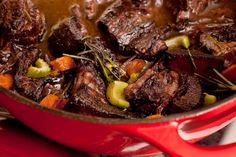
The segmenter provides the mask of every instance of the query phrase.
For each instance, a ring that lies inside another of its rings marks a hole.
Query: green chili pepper
[[[45,77],[51,72],[51,68],[50,67],[43,59],[39,58],[36,62],[35,65],[37,66],[35,67],[31,65],[28,70],[27,75],[27,77],[34,78],[40,78]]]
[[[206,105],[206,106],[214,104],[217,100],[216,96],[205,93],[203,94],[205,94],[204,101],[204,105]]]
[[[168,48],[173,48],[177,47],[182,46],[187,49],[190,47],[190,41],[189,37],[185,35],[180,35],[182,36],[176,36],[178,37],[171,38],[165,41],[166,44]]]
[[[128,85],[128,83],[120,81],[115,81],[111,83],[108,86],[106,94],[108,100],[112,105],[122,108],[129,108],[130,104],[129,103],[125,98],[124,91],[125,89]]]

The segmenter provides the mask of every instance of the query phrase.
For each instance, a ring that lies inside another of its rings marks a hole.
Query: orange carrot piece
[[[9,74],[0,74],[0,86],[7,89],[11,89],[13,86],[13,76]]]
[[[163,117],[159,114],[154,114],[156,115],[152,115],[145,118],[149,119],[154,119]]]
[[[50,62],[51,67],[52,65],[53,70],[63,72],[67,70],[69,70],[75,67],[76,65],[74,61],[71,57],[64,56],[59,58],[58,58]]]
[[[40,103],[40,105],[50,108],[55,108],[58,101],[59,101],[59,97],[53,94],[50,94],[46,96]]]
[[[145,62],[144,60],[140,59],[136,59],[128,63],[124,69],[127,73],[129,76],[130,76],[135,73],[140,73],[144,67],[146,63]]]

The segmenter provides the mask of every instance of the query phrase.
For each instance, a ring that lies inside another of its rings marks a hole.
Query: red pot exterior
[[[157,147],[161,150],[168,153],[173,156],[195,157],[200,156],[204,157],[203,153],[207,154],[207,157],[212,157],[208,154],[219,148],[210,150],[203,148],[199,148],[184,140],[192,142],[209,135],[214,132],[222,128],[231,122],[236,117],[236,97],[215,107],[195,114],[189,114],[185,116],[168,119],[162,122],[153,120],[149,121],[129,123],[123,120],[119,123],[107,122],[106,118],[103,120],[108,123],[102,122],[102,118],[97,118],[95,117],[82,119],[71,115],[73,114],[64,114],[62,115],[60,111],[52,111],[33,104],[24,103],[13,99],[0,91],[0,100],[2,105],[9,110],[10,113],[33,130],[57,142],[73,148],[89,152],[97,153],[101,154],[130,156],[133,155],[145,155],[149,154],[160,153]],[[236,154],[235,146],[233,145],[218,149],[223,153],[226,151]],[[180,152],[186,149],[189,149],[185,155]]]

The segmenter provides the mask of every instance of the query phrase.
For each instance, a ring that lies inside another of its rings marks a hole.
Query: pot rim
[[[85,115],[73,113],[58,109],[50,109],[46,107],[40,105],[36,102],[25,97],[16,92],[9,90],[0,87],[0,94],[2,91],[2,93],[16,101],[25,105],[27,105],[35,109],[38,109],[44,112],[46,112],[59,116],[69,119],[75,120],[79,120],[82,122],[94,123],[99,124],[146,124],[159,123],[178,120],[193,117],[199,116],[205,113],[216,109],[220,107],[221,107],[222,104],[227,102],[236,97],[236,94],[233,95],[223,100],[217,102],[216,104],[208,106],[202,107],[198,109],[186,112],[174,114],[167,116],[155,119],[144,119],[146,118],[140,119],[127,119],[111,118],[107,118],[92,116]]]

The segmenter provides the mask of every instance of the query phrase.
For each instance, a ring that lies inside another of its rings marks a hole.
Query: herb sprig
[[[216,88],[215,92],[223,92],[232,91],[236,92],[236,85],[230,81],[219,72],[218,70],[214,69],[213,70],[215,73],[220,79],[211,77],[212,76],[205,77],[207,76],[203,76],[199,74],[195,73],[195,77],[196,76],[206,81],[211,84],[215,85],[217,89]]]
[[[80,52],[76,55],[64,54],[62,55],[67,56],[76,59],[84,60],[89,61],[99,66],[102,70],[103,74],[106,78],[108,82],[111,82],[115,80],[121,80],[126,74],[126,73],[119,64],[103,50],[91,42],[90,37],[85,37],[83,40],[85,48],[84,51]],[[95,59],[93,60],[87,57],[82,56],[87,54],[93,54],[93,55]]]

